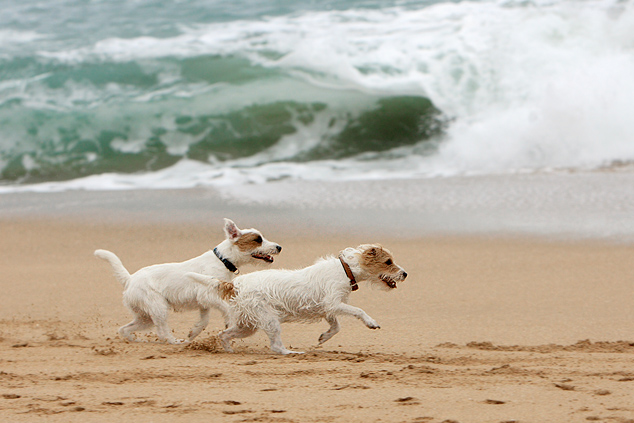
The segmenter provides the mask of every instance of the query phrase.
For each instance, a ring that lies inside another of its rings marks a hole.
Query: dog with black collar
[[[221,312],[226,322],[229,322],[229,309],[225,299],[231,296],[233,289],[231,281],[239,272],[239,268],[247,264],[272,263],[275,255],[281,252],[282,246],[265,239],[257,229],[239,229],[233,221],[225,219],[224,231],[227,238],[212,250],[184,262],[159,264],[145,267],[132,274],[124,267],[120,259],[112,252],[105,250],[95,250],[95,256],[109,262],[116,278],[124,286],[123,297],[124,304],[134,315],[133,321],[119,328],[119,334],[128,341],[136,341],[135,331],[150,330],[154,326],[160,340],[173,344],[189,343],[208,326],[210,310],[214,308]],[[200,319],[191,330],[187,339],[176,339],[171,332],[168,323],[168,314],[169,310],[180,311],[200,310]],[[184,275],[188,272],[194,272],[216,278],[217,283],[205,286],[194,282]]]

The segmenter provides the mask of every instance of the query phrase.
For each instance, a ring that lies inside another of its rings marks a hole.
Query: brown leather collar
[[[346,274],[350,281],[351,289],[352,291],[356,291],[359,288],[356,280],[348,264],[344,261],[342,256],[339,256],[339,260],[340,260]]]

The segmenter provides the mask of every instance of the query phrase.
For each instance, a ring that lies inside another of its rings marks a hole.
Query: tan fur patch
[[[360,264],[365,270],[374,275],[397,275],[401,270],[395,263],[392,254],[386,249],[379,245],[369,245],[364,248],[360,261]]]
[[[220,282],[218,289],[220,297],[224,300],[228,300],[234,297],[235,295],[234,286],[232,283],[226,282]]]
[[[261,247],[262,243],[262,236],[257,233],[246,233],[239,238],[235,243],[235,244],[241,251],[246,252],[255,250],[260,247]]]

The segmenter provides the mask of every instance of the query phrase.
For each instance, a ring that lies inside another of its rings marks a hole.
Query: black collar
[[[348,264],[344,261],[342,256],[339,256],[339,260],[340,260],[346,274],[350,281],[351,289],[352,291],[356,291],[359,288],[356,280]]]
[[[227,259],[223,257],[216,247],[216,248],[213,249],[213,251],[219,260],[223,261],[222,262],[229,271],[235,274],[239,274],[239,269],[232,263]]]

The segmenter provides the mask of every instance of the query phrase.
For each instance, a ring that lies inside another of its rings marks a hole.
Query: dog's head
[[[273,263],[274,259],[273,256],[281,253],[282,247],[276,243],[266,240],[258,230],[254,229],[239,229],[235,223],[229,219],[225,219],[225,223],[224,230],[228,241],[232,244],[231,253],[232,257],[227,258],[238,263]]]
[[[393,256],[390,251],[379,245],[367,244],[358,246],[357,250],[359,251],[358,260],[359,265],[367,281],[380,288],[388,290],[393,289],[397,287],[397,283],[403,281],[407,276],[407,272],[395,263]]]

